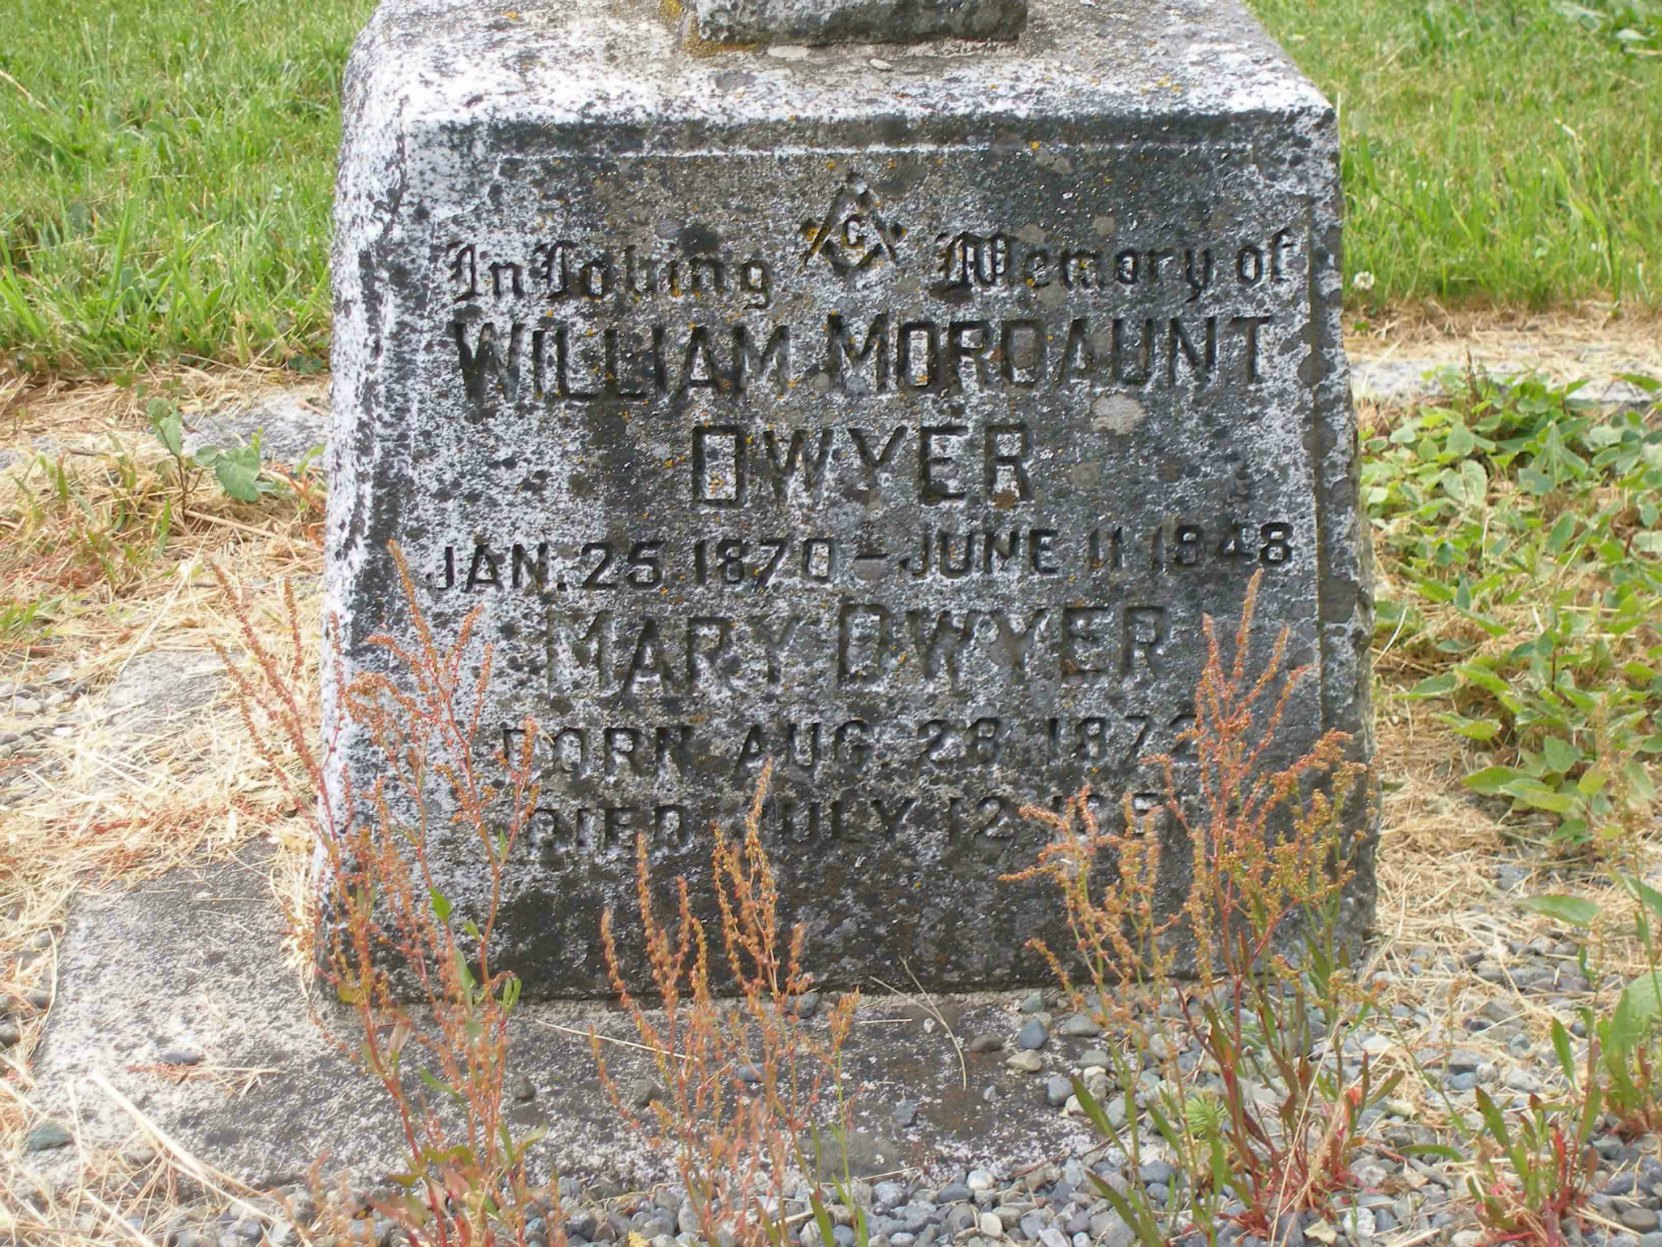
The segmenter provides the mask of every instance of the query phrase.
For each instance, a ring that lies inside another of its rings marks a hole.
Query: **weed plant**
[[[110,434],[97,451],[81,447],[52,454],[39,451],[10,468],[0,500],[0,651],[33,644],[82,606],[105,608],[146,585],[186,539],[245,525],[252,513],[237,507],[258,502],[266,508],[262,521],[278,515],[313,533],[320,532],[324,499],[321,476],[309,457],[290,469],[262,461],[258,444],[185,453],[180,408],[166,400],[152,399],[147,412],[151,428],[166,460]]]
[[[1601,411],[1576,403],[1574,386],[1556,390],[1531,381],[1509,389],[1469,377],[1459,401],[1425,407],[1368,439],[1364,455],[1364,497],[1390,578],[1381,595],[1379,625],[1389,674],[1415,680],[1406,696],[1437,708],[1437,718],[1471,745],[1466,785],[1507,805],[1518,833],[1543,839],[1564,855],[1631,857],[1656,801],[1651,765],[1662,750],[1662,431],[1652,410]]]
[[[1348,975],[1336,932],[1339,907],[1359,845],[1347,829],[1346,803],[1368,799],[1366,771],[1347,756],[1348,737],[1330,732],[1285,768],[1269,765],[1289,701],[1308,670],[1288,667],[1285,631],[1255,674],[1249,665],[1249,638],[1258,582],[1253,579],[1228,660],[1210,619],[1206,621],[1207,660],[1196,690],[1196,722],[1178,743],[1193,753],[1184,786],[1200,794],[1193,806],[1180,795],[1176,761],[1160,757],[1167,793],[1163,807],[1139,815],[1127,800],[1118,828],[1103,828],[1083,791],[1059,813],[1032,807],[1025,814],[1048,825],[1054,838],[1020,879],[1047,878],[1059,891],[1086,978],[1080,981],[1059,951],[1037,944],[1070,995],[1104,1027],[1119,1107],[1105,1102],[1109,1080],[1074,1082],[1080,1109],[1128,1156],[1129,1184],[1123,1189],[1099,1180],[1099,1189],[1148,1247],[1196,1232],[1212,1242],[1226,1219],[1267,1239],[1290,1210],[1320,1209],[1351,1183],[1350,1159],[1363,1137],[1363,1114],[1394,1089],[1396,1078],[1376,1079],[1366,1057],[1353,1064],[1344,1059],[1345,1040],[1370,1007]],[[1150,1152],[1164,1152],[1183,1180],[1164,1209],[1147,1196],[1137,1170]],[[1185,852],[1181,899],[1161,907],[1167,845]]]
[[[249,666],[221,653],[232,674],[250,733],[272,770],[293,784],[297,803],[317,802],[320,823],[322,911],[319,957],[322,979],[357,1019],[358,1043],[340,1043],[380,1083],[397,1112],[409,1168],[394,1179],[402,1194],[373,1204],[419,1244],[522,1244],[533,1198],[554,1206],[547,1220],[559,1240],[558,1186],[534,1193],[527,1179],[526,1154],[541,1132],[515,1134],[505,1116],[503,1091],[508,1068],[508,1023],[519,996],[519,981],[493,962],[493,936],[511,856],[537,805],[534,723],[527,721],[519,750],[498,754],[488,777],[475,748],[491,670],[491,647],[485,646],[475,677],[467,677],[477,612],[466,617],[453,644],[442,646],[427,625],[407,564],[393,548],[415,644],[409,648],[384,635],[370,639],[390,657],[397,676],[367,673],[345,680],[337,640],[332,653],[342,721],[333,739],[319,747],[312,708],[295,698],[308,655],[290,597],[286,653],[279,653],[235,602]],[[429,857],[430,838],[440,828],[467,841],[484,896],[477,913],[461,913],[437,885]],[[348,770],[333,784],[325,766],[348,724],[372,745],[377,775],[365,781]],[[309,947],[311,923],[303,918],[302,944]],[[284,757],[298,758],[298,775],[286,770]]]
[[[1553,1047],[1568,1089],[1562,1100],[1550,1101],[1532,1093],[1524,1110],[1508,1117],[1481,1087],[1474,1092],[1483,1130],[1475,1139],[1473,1162],[1467,1183],[1476,1216],[1488,1242],[1558,1247],[1568,1241],[1566,1232],[1590,1199],[1599,1158],[1592,1145],[1600,1112],[1601,1090],[1595,1075],[1597,1043],[1589,1045],[1586,1076],[1578,1078],[1569,1036],[1561,1021],[1553,1020]]]
[[[673,919],[659,918],[645,836],[636,838],[636,877],[639,914],[650,969],[652,1002],[647,1004],[630,988],[621,969],[610,911],[602,919],[604,958],[615,990],[652,1059],[660,1093],[641,1112],[627,1102],[596,1038],[595,1059],[618,1113],[657,1154],[672,1154],[704,1242],[756,1247],[786,1242],[783,1212],[790,1174],[818,1171],[821,1104],[836,1107],[833,1136],[846,1128],[851,1106],[843,1096],[841,1056],[858,1004],[858,992],[843,993],[819,1030],[800,1016],[798,1003],[813,987],[801,964],[804,928],[781,929],[775,876],[762,840],[761,820],[773,768],[765,764],[738,842],[713,825],[712,879],[720,915],[719,943],[734,996],[720,1001],[712,988],[711,939],[693,910],[687,879],[675,879]],[[813,1205],[827,1244],[831,1241],[825,1206],[816,1194]]]
[[[1601,995],[1581,1010],[1581,1020],[1594,1056],[1586,1084],[1617,1131],[1630,1138],[1662,1131],[1662,928],[1662,893],[1635,874],[1617,871],[1616,880],[1631,912],[1632,926],[1620,928],[1610,936],[1636,951],[1640,969],[1625,983],[1612,1004]],[[1601,987],[1607,976],[1598,952],[1608,941],[1596,937],[1598,929],[1621,923],[1612,907],[1578,896],[1548,895],[1527,898],[1522,904],[1577,931],[1585,977]]]

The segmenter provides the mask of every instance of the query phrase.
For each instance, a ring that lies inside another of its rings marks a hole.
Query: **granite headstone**
[[[1107,801],[1159,788],[1143,757],[1169,749],[1190,721],[1205,614],[1233,621],[1252,573],[1263,571],[1259,635],[1290,629],[1295,660],[1313,664],[1282,733],[1289,751],[1336,727],[1367,741],[1368,574],[1340,325],[1340,198],[1335,113],[1245,12],[1229,0],[1040,1],[902,5],[693,2],[690,23],[647,0],[385,0],[351,59],[338,199],[328,598],[343,623],[347,675],[386,661],[367,637],[406,629],[387,545],[400,543],[440,636],[478,606],[497,655],[481,757],[535,722],[543,796],[499,928],[507,964],[540,996],[602,990],[596,928],[603,908],[630,909],[637,836],[662,874],[706,872],[710,820],[737,817],[768,758],[779,768],[766,820],[788,916],[807,923],[810,965],[833,981],[915,976],[932,989],[1044,981],[1029,936],[1067,939],[1051,894],[999,879],[1031,862],[1046,833],[1017,812],[1092,783]],[[463,912],[481,902],[464,843],[435,845],[443,887]],[[1363,836],[1348,922],[1364,922],[1372,903],[1371,842]],[[336,765],[372,766],[372,755],[349,733]]]

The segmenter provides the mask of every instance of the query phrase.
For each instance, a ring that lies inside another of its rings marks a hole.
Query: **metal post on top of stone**
[[[1312,675],[1294,694],[1280,736],[1290,758],[1331,729],[1350,731],[1367,754],[1370,590],[1340,318],[1338,139],[1334,111],[1235,0],[807,0],[687,0],[684,14],[644,0],[384,0],[351,57],[337,203],[328,602],[343,623],[343,673],[384,668],[376,632],[408,637],[388,543],[415,567],[425,612],[444,637],[475,607],[496,653],[481,758],[535,723],[542,796],[498,925],[502,960],[535,996],[605,994],[598,917],[631,908],[636,837],[660,872],[707,875],[710,821],[737,819],[767,758],[778,766],[766,820],[787,917],[806,923],[809,968],[833,983],[891,974],[901,962],[934,990],[1047,981],[1028,937],[1067,940],[1052,896],[999,880],[1030,863],[1049,832],[1017,814],[1092,783],[1111,814],[1121,794],[1159,794],[1149,756],[1170,750],[1191,719],[1207,614],[1233,625],[1253,573],[1264,574],[1254,623],[1265,645],[1283,628]],[[442,891],[464,913],[483,886],[436,819],[432,857]],[[1372,909],[1371,831],[1361,810],[1350,928]],[[347,727],[334,764],[374,776],[374,750]]]

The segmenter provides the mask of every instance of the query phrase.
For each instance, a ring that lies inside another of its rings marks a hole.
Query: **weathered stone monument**
[[[386,544],[400,542],[441,635],[477,605],[499,654],[482,750],[513,740],[527,714],[541,726],[542,805],[502,923],[505,958],[535,994],[585,994],[602,986],[596,931],[602,908],[631,909],[634,840],[643,834],[663,875],[707,871],[709,822],[743,810],[766,758],[779,767],[767,824],[789,914],[808,923],[811,967],[835,980],[914,975],[931,988],[971,988],[1047,977],[1023,941],[1059,924],[1053,897],[998,881],[1031,861],[1045,834],[1017,813],[1092,782],[1109,800],[1155,783],[1138,757],[1169,749],[1190,718],[1204,613],[1233,621],[1252,573],[1262,569],[1261,633],[1290,627],[1297,659],[1316,665],[1288,716],[1287,746],[1299,750],[1328,727],[1364,732],[1370,607],[1340,324],[1339,195],[1335,114],[1251,19],[1230,0],[796,0],[693,0],[684,14],[641,0],[386,0],[356,49],[349,76],[335,253],[336,319],[329,593],[345,625],[347,671],[383,660],[365,638],[404,621]],[[455,866],[447,891],[464,906],[478,891]],[[1354,899],[1365,914],[1373,883],[1364,859]]]

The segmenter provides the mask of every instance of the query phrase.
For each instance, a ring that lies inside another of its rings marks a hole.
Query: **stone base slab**
[[[300,1180],[320,1153],[364,1183],[403,1169],[396,1123],[385,1095],[327,1036],[311,1013],[316,1006],[341,1040],[355,1046],[351,1014],[308,995],[282,953],[283,919],[268,878],[269,852],[251,851],[240,861],[178,871],[125,892],[86,896],[77,906],[61,943],[58,989],[45,1041],[36,1055],[33,1103],[45,1115],[68,1124],[78,1112],[82,1143],[120,1148],[138,1128],[91,1080],[100,1073],[155,1124],[205,1162],[261,1190]],[[1046,1103],[1045,1076],[1020,1073],[1005,1065],[1024,1017],[1014,995],[911,998],[869,990],[848,1049],[848,1087],[857,1108],[849,1168],[857,1175],[909,1170],[956,1175],[973,1166],[1001,1172],[1086,1151],[1096,1143],[1085,1125]],[[554,1167],[562,1176],[646,1185],[669,1178],[673,1158],[649,1155],[621,1123],[595,1075],[587,1032],[634,1039],[628,1018],[600,1003],[523,1005],[515,1020],[513,1073],[528,1078],[535,1097],[511,1102],[514,1128],[547,1127],[548,1137],[533,1152],[539,1177]],[[1054,1035],[1042,1053],[1046,1073],[1068,1073],[1094,1041]],[[1006,1040],[1005,1052],[959,1054],[934,1011],[939,1010],[965,1047],[973,1036],[992,1033]],[[624,1084],[649,1072],[640,1055],[620,1046],[614,1052],[616,1073]],[[75,1148],[24,1157],[42,1170],[78,1163]],[[165,1064],[198,1054],[197,1065]],[[918,1106],[909,1126],[903,1101]]]

